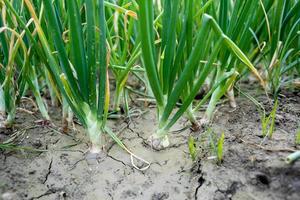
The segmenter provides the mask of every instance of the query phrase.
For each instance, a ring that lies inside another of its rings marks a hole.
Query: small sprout
[[[272,138],[273,133],[274,131],[275,125],[275,121],[276,113],[278,105],[278,100],[276,100],[272,110],[269,116],[266,116],[265,112],[263,113],[261,118],[262,124],[262,133],[263,137],[269,136],[267,137]]]
[[[221,135],[221,136],[218,141],[217,150],[217,158],[219,163],[221,163],[223,159],[223,148],[225,135],[223,131]]]
[[[267,136],[270,138],[272,138],[275,126],[275,121],[276,113],[278,105],[278,100],[276,99],[273,107],[271,112],[268,117],[267,115],[264,106],[253,97],[252,96],[248,94],[243,92],[236,87],[236,89],[238,89],[238,91],[252,102],[255,104],[259,112],[261,120],[262,132],[262,136],[265,138]]]
[[[213,155],[209,157],[212,158],[217,159],[217,163],[220,164],[223,160],[223,151],[225,135],[223,131],[220,137],[218,137],[216,133],[214,133],[211,129],[210,131],[210,141],[211,151]]]
[[[196,159],[196,154],[197,154],[195,141],[193,137],[191,135],[188,140],[189,152],[192,159],[194,162]]]
[[[296,145],[300,145],[300,128],[299,128],[296,133],[296,137],[295,142]]]

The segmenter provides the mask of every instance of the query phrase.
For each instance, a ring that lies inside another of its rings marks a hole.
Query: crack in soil
[[[166,148],[167,149],[176,148],[176,149],[182,146],[188,144],[185,142],[181,142],[183,143],[174,144]]]
[[[129,166],[128,165],[124,163],[124,162],[120,160],[115,158],[112,156],[108,154],[107,153],[107,157],[108,157],[115,161],[120,163],[125,166]]]
[[[140,133],[139,133],[135,131],[129,126],[127,127],[132,133],[136,134],[137,137],[142,140],[142,143],[144,147],[149,148],[150,146],[151,150],[160,151],[153,148],[152,147],[152,146],[148,144],[147,139],[141,136]],[[175,144],[169,146],[169,147],[164,148],[164,150],[175,148],[178,148],[186,144],[186,142],[181,143]],[[185,128],[181,129],[184,130],[185,130]],[[185,136],[182,136],[183,137],[185,138]],[[180,137],[181,137],[181,136],[177,136]]]
[[[48,171],[43,182],[41,183],[45,184],[47,182],[48,178],[51,173],[52,166],[53,160],[53,159],[52,157],[48,167]]]
[[[198,173],[200,177],[198,179],[198,186],[196,187],[195,194],[194,193],[195,200],[196,200],[199,198],[197,197],[198,191],[202,186],[206,180],[204,179],[202,170],[201,167],[202,169],[201,161],[199,161],[198,168],[196,172],[197,175]]]
[[[60,140],[62,138],[59,138],[52,143],[53,145],[57,144]]]
[[[152,162],[151,165],[159,165],[157,166],[162,167],[168,163],[164,161],[162,165],[160,162],[156,161],[157,162]]]
[[[108,194],[111,199],[112,200],[114,200],[113,195],[109,192]]]
[[[69,169],[70,171],[76,168],[77,164],[81,163],[80,162],[85,160],[85,158],[84,158],[77,160]]]
[[[133,133],[139,138],[143,140],[143,144],[147,139],[141,136],[140,133],[137,132],[132,129],[133,128],[128,127],[129,130]]]
[[[136,169],[132,166],[127,164],[121,160],[118,159],[113,157],[114,156],[112,156],[108,154],[107,153],[107,157],[108,157],[115,161],[120,163],[126,167],[129,167],[132,171],[133,173],[135,170]],[[142,173],[144,173],[143,171]]]
[[[158,149],[153,147],[152,145],[148,143],[148,141],[143,140],[142,143],[145,148],[159,152],[160,151],[168,150],[172,149],[176,148],[174,149],[179,149],[180,151],[179,147],[186,145],[186,142],[184,142],[176,144],[171,145],[162,149]]]
[[[32,197],[28,200],[33,200],[42,198],[43,197],[48,196],[52,194],[54,194],[61,191],[62,190],[55,189],[51,188],[53,189],[49,189],[44,193],[36,197]]]
[[[7,156],[4,152],[2,155],[4,156],[3,160],[3,164],[6,164]]]

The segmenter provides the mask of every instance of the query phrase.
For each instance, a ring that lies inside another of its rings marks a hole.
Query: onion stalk
[[[169,144],[168,137],[168,133],[170,129],[175,123],[188,109],[191,105],[197,93],[204,83],[208,76],[217,70],[217,81],[218,85],[211,94],[211,101],[206,113],[206,118],[210,119],[217,102],[233,84],[237,76],[238,72],[233,68],[227,72],[223,69],[213,67],[214,62],[218,60],[219,55],[225,50],[230,52],[230,55],[244,63],[257,77],[264,86],[264,82],[258,73],[256,69],[245,55],[232,40],[227,37],[215,20],[207,14],[203,14],[201,25],[198,29],[194,39],[191,37],[193,36],[190,32],[193,17],[190,16],[190,12],[193,8],[193,1],[186,1],[184,4],[185,11],[179,11],[180,1],[172,1],[166,0],[164,4],[164,10],[162,22],[161,39],[162,40],[160,53],[157,53],[154,36],[154,13],[153,6],[151,1],[138,1],[139,7],[139,28],[144,65],[145,67],[151,88],[157,103],[158,117],[159,124],[157,130],[149,139],[150,144],[157,149],[166,148]],[[175,110],[176,103],[180,98],[183,104],[171,117],[172,110]],[[175,27],[181,26],[181,30],[178,34]],[[183,21],[177,20],[179,15],[183,16]],[[204,65],[199,62],[202,60],[207,60]],[[188,114],[193,115],[193,112]]]

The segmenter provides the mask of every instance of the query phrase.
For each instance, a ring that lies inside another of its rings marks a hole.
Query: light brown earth
[[[17,144],[19,145],[48,151],[35,153],[22,150],[14,151],[6,151],[0,150],[0,199],[47,199],[102,200],[137,199],[162,200],[166,199],[175,200],[193,199],[204,200],[216,199],[249,200],[268,200],[275,199],[300,200],[300,161],[291,166],[284,162],[285,157],[293,150],[300,150],[299,146],[295,146],[295,134],[300,122],[300,92],[293,92],[281,96],[276,121],[276,128],[272,140],[266,140],[262,143],[260,118],[254,103],[243,97],[237,98],[238,108],[233,111],[227,104],[219,105],[217,110],[212,128],[215,133],[225,132],[224,159],[223,164],[217,165],[215,161],[206,159],[211,155],[204,143],[198,143],[199,149],[198,160],[194,163],[190,158],[187,141],[190,134],[202,141],[205,134],[201,132],[193,133],[188,129],[170,134],[171,147],[158,152],[145,145],[146,138],[153,133],[156,127],[155,108],[145,109],[149,111],[130,120],[122,119],[108,122],[116,133],[119,133],[124,143],[134,152],[152,163],[148,170],[141,172],[133,168],[128,154],[115,144],[106,146],[107,153],[99,157],[97,163],[86,160],[87,141],[82,129],[78,126],[79,133],[71,132],[67,135],[62,134],[45,125],[41,125],[35,122],[39,118],[38,114],[34,116],[18,111],[16,125],[12,130],[2,130],[0,134],[0,143],[7,139],[14,133],[18,133]],[[60,111],[56,108],[50,107],[52,119],[56,125],[55,130],[60,126]],[[174,126],[173,131],[182,129],[190,124],[183,118]],[[256,98],[265,105],[268,112],[272,109],[265,97],[261,96]]]

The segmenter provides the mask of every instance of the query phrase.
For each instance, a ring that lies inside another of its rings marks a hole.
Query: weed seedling
[[[274,132],[275,122],[276,113],[278,105],[278,100],[276,100],[271,112],[268,117],[267,115],[266,117],[266,113],[264,111],[261,117],[262,131],[263,138],[264,137],[269,136],[267,137],[272,138],[273,132]]]
[[[214,132],[211,130],[209,130],[209,141],[210,145],[211,153],[213,156],[213,158],[216,158],[218,164],[222,164],[221,163],[223,159],[223,152],[224,140],[225,136],[224,131],[218,138],[218,135]]]
[[[250,95],[243,92],[236,87],[234,88],[238,89],[241,94],[247,98],[256,105],[260,115],[262,131],[262,136],[265,138],[267,136],[270,138],[272,138],[275,126],[275,122],[276,114],[278,106],[278,99],[276,99],[273,107],[271,113],[267,116],[264,106],[260,103],[253,97]]]
[[[192,161],[195,161],[196,159],[197,154],[197,150],[195,140],[193,137],[194,136],[190,136],[188,140],[189,151]]]
[[[296,132],[295,144],[298,145],[300,145],[300,127]]]

